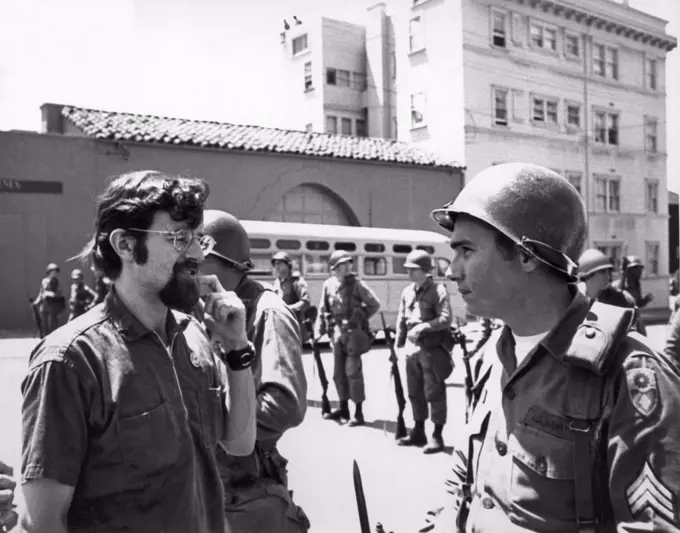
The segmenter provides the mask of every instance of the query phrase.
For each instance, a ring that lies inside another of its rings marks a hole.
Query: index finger
[[[203,297],[215,292],[220,292],[225,291],[216,275],[203,275],[198,278],[199,279],[200,295]]]
[[[13,468],[5,463],[1,460],[0,461],[0,474],[4,474],[10,476],[14,475],[13,474]]]

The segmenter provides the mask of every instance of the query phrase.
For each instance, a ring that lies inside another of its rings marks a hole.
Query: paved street
[[[367,399],[365,412],[369,425],[361,428],[347,428],[321,419],[319,407],[309,407],[304,423],[283,438],[280,451],[290,460],[290,483],[298,503],[305,509],[312,523],[312,532],[327,533],[358,533],[359,529],[352,478],[352,460],[356,459],[361,468],[372,527],[379,521],[396,533],[412,533],[416,530],[424,513],[441,494],[441,483],[450,461],[450,455],[424,456],[420,450],[395,447],[391,433],[385,431],[385,421],[393,421],[397,411],[390,380],[387,349],[380,345],[363,358],[367,385]],[[26,368],[27,356],[36,339],[0,339],[0,426],[1,430],[0,457],[10,461],[18,469],[20,457],[20,394],[19,385]],[[446,444],[452,444],[463,419],[462,363],[452,375],[448,389],[449,407],[449,423],[445,429]],[[309,400],[314,405],[318,405],[320,388],[311,353],[305,353],[305,368],[309,384]],[[649,335],[655,347],[662,348],[667,326],[649,326]],[[331,353],[325,352],[323,358],[329,379],[332,373]],[[331,400],[337,400],[332,383],[329,390]],[[411,424],[410,408],[406,409],[407,426]]]

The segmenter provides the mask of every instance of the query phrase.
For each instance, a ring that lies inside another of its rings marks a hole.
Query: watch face
[[[241,354],[240,359],[241,364],[247,364],[251,363],[254,358],[254,354],[250,351],[244,352],[246,353]]]

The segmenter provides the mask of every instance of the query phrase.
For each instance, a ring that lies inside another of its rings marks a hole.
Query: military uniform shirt
[[[407,332],[413,325],[426,323],[426,330],[433,331],[444,330],[450,327],[451,321],[451,311],[448,292],[445,286],[434,282],[429,276],[419,288],[413,283],[409,284],[402,292],[397,320],[397,329],[395,337],[397,341],[397,346],[402,346],[406,338]]]
[[[576,529],[574,460],[589,460],[575,457],[568,418],[569,367],[559,360],[589,310],[589,300],[579,292],[561,320],[514,371],[512,336],[507,326],[486,345],[478,378],[489,378],[478,382],[482,388],[467,431],[475,437],[472,457],[468,457],[468,440],[461,441],[453,455],[454,463],[451,476],[447,481],[448,500],[443,509],[432,514],[424,531],[453,533],[457,531],[455,523],[468,460],[472,462],[474,474],[471,507],[465,531],[480,533],[494,532],[515,533],[530,531],[550,533],[573,533]],[[680,527],[678,501],[680,490],[680,379],[677,368],[665,356],[652,352],[637,333],[630,333],[620,346],[616,372],[604,388],[608,395],[603,438],[606,449],[604,486],[594,492],[595,508],[610,509],[599,531],[608,533],[661,532],[678,532]]]
[[[360,327],[363,319],[367,319],[377,313],[380,307],[380,303],[373,291],[361,280],[352,273],[340,280],[333,276],[329,277],[323,284],[317,323],[318,335],[325,333],[327,328],[327,313],[337,325],[346,319],[350,328]]]
[[[276,278],[273,284],[274,292],[279,295],[282,299],[299,318],[305,310],[310,307],[310,300],[307,282],[301,277],[297,275],[292,275],[282,280]]]

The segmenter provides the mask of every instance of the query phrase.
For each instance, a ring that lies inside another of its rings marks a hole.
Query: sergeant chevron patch
[[[646,508],[648,509],[671,524],[678,526],[676,502],[672,491],[667,488],[655,474],[649,462],[645,462],[644,466],[638,476],[626,490],[626,497],[631,515],[637,518],[641,516]]]

